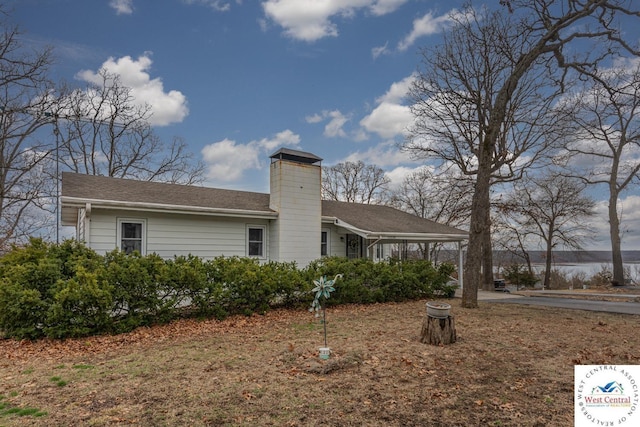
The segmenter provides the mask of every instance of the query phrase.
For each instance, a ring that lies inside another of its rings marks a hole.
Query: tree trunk
[[[552,222],[549,227],[546,243],[546,251],[545,272],[543,282],[543,289],[551,289],[550,283],[552,263],[553,258],[552,251],[552,239],[554,226]]]
[[[457,342],[456,341],[456,334],[454,316],[449,316],[446,318],[437,318],[426,315],[422,326],[420,342],[433,345],[445,345]]]
[[[483,264],[483,256],[492,256],[491,251],[487,254],[483,254],[484,241],[486,232],[490,233],[490,230],[486,230],[490,206],[490,161],[482,159],[479,166],[474,191],[470,219],[469,241],[468,246],[467,256],[464,268],[464,283],[462,299],[462,307],[467,308],[478,308],[478,302],[477,297],[478,291],[484,282],[481,268]],[[490,156],[491,150],[485,150]],[[482,157],[481,153],[478,157]]]
[[[483,283],[483,289],[489,291],[494,290],[493,261],[493,257],[491,229],[490,211],[487,215],[483,239],[483,247],[482,251],[483,255],[482,259]]]
[[[624,270],[623,261],[621,253],[621,242],[619,226],[619,220],[617,212],[617,193],[613,187],[610,191],[608,215],[609,215],[612,261],[613,272],[612,283],[614,284],[624,285]]]

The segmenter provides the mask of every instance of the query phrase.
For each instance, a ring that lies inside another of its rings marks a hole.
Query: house
[[[321,158],[309,153],[283,148],[270,156],[270,194],[94,176],[66,172],[62,174],[61,224],[76,227],[76,238],[99,253],[105,253],[117,248],[129,252],[136,250],[143,254],[154,253],[166,258],[190,254],[208,259],[220,256],[249,256],[265,261],[295,262],[302,267],[323,256],[366,257],[379,260],[388,257],[391,245],[410,243],[457,242],[460,255],[462,242],[468,238],[467,232],[427,220],[390,207],[321,200]]]

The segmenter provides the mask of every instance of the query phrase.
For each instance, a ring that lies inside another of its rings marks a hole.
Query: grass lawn
[[[328,361],[318,359],[318,349],[324,342],[322,324],[307,311],[273,311],[264,316],[234,317],[221,322],[186,320],[151,328],[142,328],[128,334],[62,341],[0,341],[0,426],[109,426],[116,425],[171,426],[573,426],[573,364],[640,364],[639,316],[610,314],[481,302],[479,309],[462,309],[459,300],[452,300],[458,341],[448,346],[431,346],[418,341],[425,312],[425,301],[380,305],[335,307],[327,311],[328,341],[333,353]]]

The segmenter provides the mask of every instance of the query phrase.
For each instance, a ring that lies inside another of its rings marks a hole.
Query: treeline
[[[454,289],[446,284],[454,266],[445,263],[435,267],[428,261],[391,261],[376,263],[363,259],[351,260],[335,257],[320,259],[301,270],[293,263],[272,262],[261,264],[255,259],[235,257],[206,260],[191,256],[164,259],[154,254],[143,256],[136,254],[129,255],[117,250],[102,256],[78,242],[69,240],[59,244],[47,243],[40,239],[31,239],[27,245],[14,248],[0,259],[0,334],[7,338],[27,339],[76,337],[100,334],[114,334],[130,331],[141,326],[164,323],[181,317],[222,318],[237,314],[262,314],[275,307],[300,308],[308,307],[312,300],[312,281],[322,276],[332,277],[339,273],[343,274],[328,304],[392,302],[431,297],[435,295],[452,296]]]

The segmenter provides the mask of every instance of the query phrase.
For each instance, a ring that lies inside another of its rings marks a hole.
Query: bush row
[[[0,332],[6,337],[35,339],[40,337],[61,338],[130,331],[140,326],[167,322],[182,316],[224,318],[229,315],[263,313],[274,307],[300,307],[310,303],[313,297],[310,291],[315,277],[343,274],[329,303],[334,304],[397,301],[451,294],[453,289],[445,284],[454,267],[446,263],[435,268],[427,261],[373,263],[365,259],[325,258],[312,263],[306,269],[298,269],[294,263],[272,262],[261,264],[255,259],[234,257],[205,260],[192,256],[163,259],[154,254],[145,256],[114,251],[102,256],[80,243],[70,240],[58,245],[47,243],[40,239],[32,239],[27,246],[15,248],[0,259]]]

